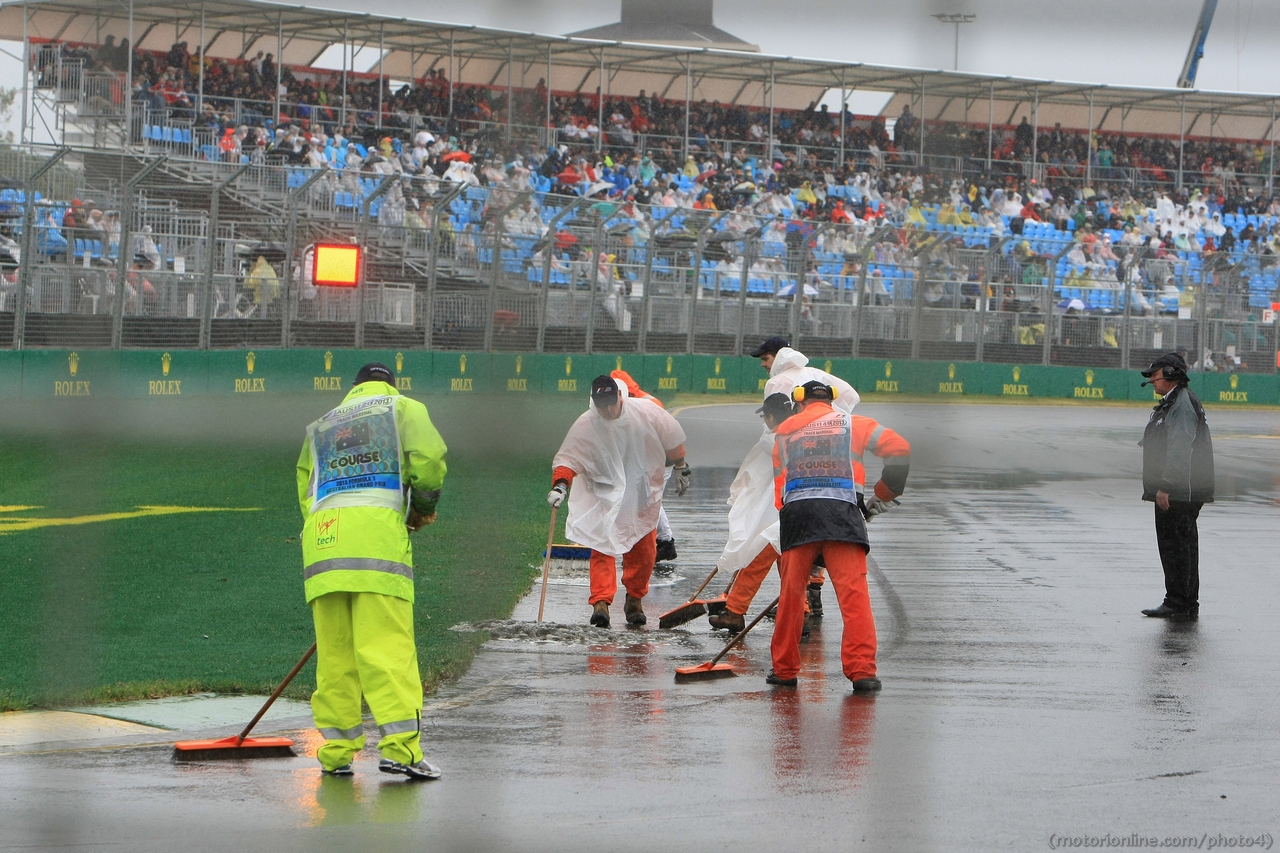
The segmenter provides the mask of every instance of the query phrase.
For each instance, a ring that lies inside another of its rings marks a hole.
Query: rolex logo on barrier
[[[395,370],[396,378],[395,383],[397,391],[412,391],[412,377],[401,375],[403,370],[404,362],[404,356],[402,352],[396,352],[395,357]]]
[[[722,365],[722,359],[717,357],[714,362],[713,370],[715,375],[707,378],[707,391],[723,391],[727,390],[727,385],[726,378],[720,376]]]
[[[54,380],[54,397],[78,396],[91,396],[90,381],[78,381],[73,378],[77,376],[80,357],[77,352],[71,352],[68,357],[68,368],[72,380]]]
[[[172,396],[181,395],[181,380],[162,379],[148,381],[148,396]],[[166,351],[161,358],[162,375],[167,377],[170,372],[173,357]]]
[[[1237,390],[1239,383],[1239,376],[1233,373],[1229,378],[1230,391],[1219,391],[1219,402],[1232,402],[1245,403],[1249,402],[1247,396],[1248,392]]]
[[[950,363],[947,368],[948,376],[948,381],[939,383],[939,393],[948,394],[963,394],[963,382],[955,382],[956,368],[955,363]]]
[[[1095,399],[1101,399],[1105,398],[1105,387],[1093,387],[1093,383],[1095,378],[1095,372],[1091,369],[1085,372],[1085,387],[1074,387],[1073,394],[1074,398]]]
[[[659,377],[658,382],[659,390],[674,391],[678,390],[678,377],[671,375],[673,370],[673,356],[667,356],[665,368],[667,375]]]
[[[313,377],[313,386],[315,391],[342,391],[341,376],[336,376],[326,375],[331,373],[333,362],[333,355],[332,351],[325,351],[323,358],[325,376],[317,376]]]
[[[829,359],[824,362],[824,371],[828,373],[832,373],[833,362]]]
[[[557,392],[576,392],[576,378],[566,378],[564,379],[559,379],[557,383]],[[571,376],[572,372],[572,357],[566,357],[565,362],[565,371],[566,377]]]
[[[616,359],[616,365],[615,369],[622,370],[623,360],[622,356],[618,355]]]
[[[890,378],[892,374],[892,361],[886,361],[884,369],[885,379],[876,381],[875,386],[875,391],[882,393],[899,393],[899,382]]]
[[[527,385],[527,379],[521,375],[522,371],[523,361],[522,355],[517,355],[515,363],[515,377],[508,378],[507,383],[507,390],[510,392],[525,392],[528,390]]]
[[[1021,369],[1018,365],[1012,368],[1013,383],[1002,383],[1002,395],[1007,396],[1029,396],[1028,384],[1020,384]]]
[[[252,350],[246,354],[246,368],[250,377],[234,379],[234,393],[265,393],[265,378],[252,377],[255,368],[256,356]]]
[[[473,378],[462,375],[450,379],[450,392],[469,392],[474,390],[473,385]],[[467,355],[461,354],[459,358],[459,374],[465,374],[467,365]]]

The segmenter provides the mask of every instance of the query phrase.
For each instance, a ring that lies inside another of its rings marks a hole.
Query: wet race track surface
[[[878,627],[883,693],[854,697],[839,670],[839,612],[828,588],[825,623],[803,646],[799,688],[769,688],[768,620],[727,658],[739,677],[677,686],[673,669],[708,659],[726,640],[702,619],[670,632],[657,630],[657,616],[688,596],[714,563],[726,535],[724,498],[735,467],[760,431],[750,405],[684,409],[695,487],[667,503],[681,558],[655,573],[646,629],[589,629],[585,567],[557,566],[548,587],[546,625],[535,629],[538,584],[508,621],[489,625],[492,638],[465,677],[427,700],[423,749],[445,778],[417,786],[378,774],[372,747],[358,757],[355,779],[322,779],[312,758],[173,766],[164,747],[72,749],[0,756],[0,849],[207,850],[1039,850],[1086,836],[1180,842],[1202,849],[1280,831],[1279,580],[1280,417],[1274,412],[1212,412],[1220,499],[1201,513],[1202,608],[1199,623],[1171,624],[1139,615],[1163,595],[1150,506],[1140,501],[1142,408],[863,405],[860,409],[913,441],[912,474],[901,506],[873,522],[870,588]],[[758,595],[752,614],[776,595],[776,573]],[[295,736],[313,753],[318,735],[304,728]],[[613,607],[614,626],[622,625],[621,594]]]

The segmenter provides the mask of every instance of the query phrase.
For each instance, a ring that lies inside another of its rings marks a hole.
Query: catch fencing
[[[1272,312],[1278,272],[1271,257],[1238,253],[1154,252],[1033,226],[1018,235],[975,225],[904,226],[886,206],[870,221],[822,222],[789,218],[787,209],[769,213],[653,207],[537,192],[528,185],[486,187],[428,177],[240,162],[63,151],[52,156],[0,155],[9,187],[0,192],[0,345],[17,348],[74,347],[197,349],[380,347],[468,352],[741,354],[770,335],[783,335],[812,357],[928,360],[1128,368],[1166,350],[1186,348],[1189,360],[1246,372],[1275,372],[1278,339]],[[312,285],[314,245],[336,242],[364,247],[359,287],[344,289]]]

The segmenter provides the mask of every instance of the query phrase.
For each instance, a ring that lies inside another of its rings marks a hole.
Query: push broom
[[[685,603],[662,615],[659,620],[659,629],[670,629],[686,623],[706,613],[705,601],[698,600],[698,597],[717,573],[718,568],[714,568],[693,594]]]
[[[780,598],[775,598],[773,602],[761,611],[744,629],[731,639],[717,655],[706,663],[684,667],[677,667],[675,678],[677,683],[725,677],[737,676],[731,665],[718,662],[755,627],[769,610],[778,604]]]
[[[248,735],[315,652],[317,647],[314,642],[244,729],[236,736],[220,739],[182,741],[174,744],[173,760],[178,762],[271,757],[292,757],[296,755],[293,749],[294,740],[282,737],[249,738]]]
[[[547,546],[545,553],[537,621],[540,623],[543,619],[550,564],[553,556],[553,544],[556,527],[556,518],[558,506],[553,506],[551,510],[551,518]]]

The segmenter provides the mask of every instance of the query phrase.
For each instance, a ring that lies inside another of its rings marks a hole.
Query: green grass
[[[0,518],[79,516],[151,505],[254,507],[259,511],[158,516],[0,534],[0,590],[7,614],[0,625],[0,710],[141,698],[205,691],[262,692],[274,686],[315,638],[304,599],[294,467],[304,425],[337,401],[309,395],[271,400],[120,401],[92,406],[38,403],[0,418],[0,505],[39,505],[39,510],[0,513]],[[414,536],[417,638],[423,679],[428,688],[462,673],[484,636],[448,631],[457,622],[505,617],[530,585],[546,534],[545,494],[552,454],[582,403],[443,398],[425,401],[451,452],[439,522]],[[314,666],[306,668],[288,694],[305,698],[314,686]]]

